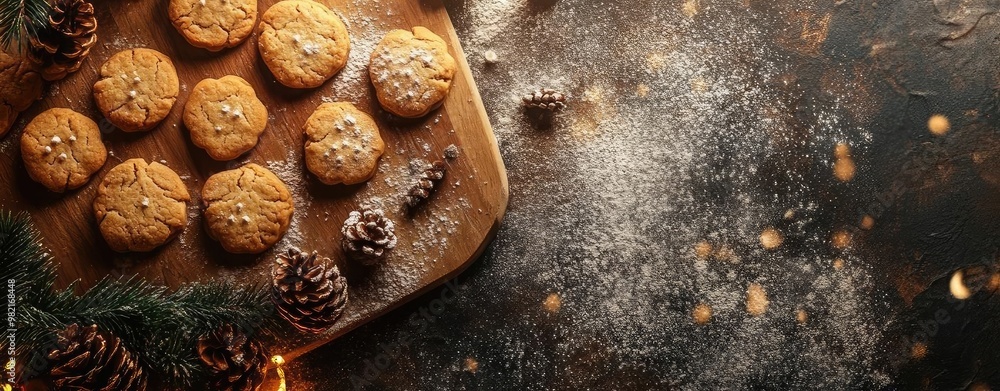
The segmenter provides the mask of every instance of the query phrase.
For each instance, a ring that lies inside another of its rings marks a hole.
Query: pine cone
[[[29,58],[38,66],[44,79],[50,81],[60,80],[70,73],[77,71],[97,40],[97,22],[92,4],[83,0],[55,0],[49,14],[48,27],[38,32],[37,37],[31,37],[30,42]]]
[[[417,183],[411,189],[406,197],[406,204],[410,209],[415,208],[425,202],[436,189],[438,185],[443,179],[447,169],[445,163],[441,161],[436,161],[429,167],[423,171]]]
[[[280,315],[298,329],[305,332],[319,333],[333,325],[343,312],[348,300],[348,295],[346,279],[340,273],[339,269],[327,257],[319,257],[317,253],[305,254],[296,249],[289,249],[287,253],[279,255],[272,269],[272,299]]]
[[[532,94],[522,97],[522,101],[524,106],[530,109],[539,109],[553,111],[561,109],[565,107],[565,95],[552,89],[545,88],[536,91]]]
[[[97,326],[81,327],[76,324],[72,324],[57,334],[57,347],[47,354],[50,365],[49,380],[53,390],[93,390],[97,391],[128,390],[146,390],[146,379],[137,361],[126,349],[119,338],[107,333],[98,333]]]
[[[211,376],[210,385],[212,390],[222,390],[243,391],[256,390],[263,383],[268,356],[263,347],[259,342],[249,337],[231,325],[227,324],[213,332],[201,337],[198,342],[197,350],[202,362],[209,367]]]
[[[351,212],[342,229],[343,237],[342,245],[345,252],[349,257],[360,261],[364,264],[369,265],[376,263],[383,256],[385,252],[394,248],[398,240],[394,232],[394,223],[384,216],[384,212],[380,209],[371,209],[365,208],[362,212],[355,211]]]

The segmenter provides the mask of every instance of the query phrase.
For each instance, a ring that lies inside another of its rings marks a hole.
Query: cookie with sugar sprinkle
[[[416,26],[411,31],[401,30],[394,30],[388,33],[376,47],[371,56],[369,70],[371,80],[375,88],[378,100],[384,109],[398,116],[406,118],[421,118],[442,104],[447,96],[457,69],[457,63],[448,51],[447,45],[443,39],[424,27]]]

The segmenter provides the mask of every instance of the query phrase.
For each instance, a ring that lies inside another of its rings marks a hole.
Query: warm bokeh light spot
[[[760,235],[760,242],[763,247],[768,250],[774,250],[778,248],[782,245],[784,239],[781,233],[775,229],[771,227],[764,229]]]
[[[950,121],[946,116],[939,114],[935,114],[929,118],[927,126],[930,133],[936,136],[942,136],[949,132],[951,128]]]
[[[698,303],[692,311],[692,318],[696,324],[702,325],[706,324],[710,322],[712,317],[712,311],[711,307],[703,303]]]
[[[748,313],[753,316],[761,316],[766,312],[769,305],[769,301],[765,290],[759,283],[753,283],[748,287],[747,294],[746,305]]]
[[[962,300],[968,299],[972,294],[964,282],[964,274],[962,270],[957,270],[952,276],[949,283],[949,289],[951,294],[956,298]]]

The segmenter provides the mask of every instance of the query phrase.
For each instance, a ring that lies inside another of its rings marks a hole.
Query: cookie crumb
[[[454,159],[460,156],[460,152],[458,148],[455,144],[450,144],[449,146],[445,148],[444,153],[445,158],[450,159]]]
[[[498,61],[498,56],[496,52],[492,50],[487,50],[484,54],[484,58],[486,62],[490,64],[497,63]]]

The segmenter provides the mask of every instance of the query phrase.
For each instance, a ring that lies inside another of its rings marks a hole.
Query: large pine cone
[[[146,390],[146,379],[139,364],[116,336],[98,333],[96,325],[84,327],[72,324],[57,334],[57,348],[47,354],[50,365],[49,379],[53,390],[93,390],[97,391],[130,390]]]
[[[301,331],[319,333],[330,327],[341,316],[348,301],[348,295],[346,278],[341,275],[338,268],[327,258],[318,256],[317,252],[305,254],[295,249],[289,249],[287,253],[279,255],[272,270],[273,283],[272,288],[272,299],[280,315]]]
[[[44,79],[50,81],[60,80],[70,73],[77,71],[88,54],[91,48],[97,41],[97,22],[92,4],[83,0],[55,0],[50,11],[47,28],[38,32],[37,37],[31,37],[30,42],[29,58],[37,65]]]
[[[373,264],[383,257],[385,253],[396,246],[397,240],[394,230],[394,223],[384,216],[384,212],[380,209],[366,209],[360,212],[356,211],[351,212],[342,229],[343,237],[342,245],[346,254],[353,259],[358,260],[367,265]]]
[[[436,190],[438,185],[444,178],[447,168],[444,162],[440,161],[436,161],[422,172],[418,181],[410,190],[406,197],[405,204],[412,209],[418,207],[430,197]]]
[[[215,331],[199,339],[197,349],[199,355],[202,362],[209,367],[211,375],[210,385],[212,390],[250,391],[258,389],[263,382],[268,356],[262,345],[231,325],[226,325]]]

